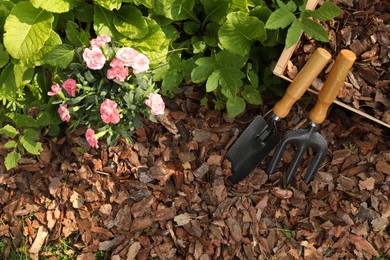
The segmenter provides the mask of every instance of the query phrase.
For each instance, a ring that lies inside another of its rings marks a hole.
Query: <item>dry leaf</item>
[[[45,240],[49,233],[47,229],[43,226],[39,227],[36,237],[33,243],[29,249],[29,253],[31,258],[36,259],[38,259],[38,254],[40,251],[45,241]]]
[[[183,214],[178,215],[174,217],[174,221],[176,222],[178,226],[183,226],[189,223],[192,219],[196,217],[196,214],[183,213]]]
[[[375,249],[368,241],[361,237],[359,236],[351,235],[350,234],[349,239],[355,246],[358,250],[363,250],[370,254],[374,256],[379,256],[379,254]]]
[[[367,179],[363,181],[364,180],[359,181],[359,188],[362,190],[373,190],[374,188],[375,183],[375,179],[372,177],[371,177],[367,178]]]
[[[134,242],[129,248],[127,254],[127,258],[125,259],[129,260],[133,260],[137,258],[136,257],[141,248],[141,246],[140,242]]]
[[[283,199],[288,199],[292,197],[293,196],[293,192],[291,190],[283,189],[282,189],[278,187],[275,187],[271,189],[271,193],[277,197]]]
[[[85,202],[84,196],[80,194],[75,191],[73,191],[72,195],[70,197],[70,201],[72,204],[73,208],[77,209],[82,207],[84,204],[84,200]]]

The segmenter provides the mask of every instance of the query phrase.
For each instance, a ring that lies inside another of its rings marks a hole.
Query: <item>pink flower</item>
[[[115,107],[117,107],[117,103],[116,102],[109,99],[107,99],[101,104],[100,109],[101,117],[103,122],[106,123],[110,123],[117,124],[120,120],[119,114],[119,110]]]
[[[97,138],[93,129],[89,128],[88,128],[85,134],[86,138],[87,141],[90,146],[94,148],[99,148],[98,142]]]
[[[58,113],[62,121],[64,121],[68,122],[70,119],[70,114],[68,109],[67,108],[67,104],[64,104],[60,105],[58,109]]]
[[[110,79],[114,79],[114,77],[117,81],[122,82],[125,80],[128,75],[128,69],[127,67],[119,66],[115,66],[117,67],[113,67],[107,70],[107,78]]]
[[[97,70],[102,69],[106,61],[106,59],[101,50],[99,47],[93,46],[91,49],[87,48],[84,50],[83,54],[83,58],[86,63],[88,68],[93,70]]]
[[[148,99],[145,102],[145,104],[151,108],[151,114],[154,115],[160,115],[164,113],[165,105],[165,104],[161,96],[161,95],[155,93],[151,93],[148,95]]]
[[[126,66],[132,66],[134,62],[134,60],[138,54],[138,53],[135,49],[128,47],[124,47],[120,49],[119,49],[115,57],[123,61],[125,67]]]
[[[97,37],[97,38],[91,40],[90,43],[91,47],[97,46],[95,47],[101,47],[105,45],[107,43],[111,42],[111,40],[110,36],[103,34],[98,36]]]
[[[110,63],[111,68],[112,67],[114,67],[123,66],[121,67],[125,66],[123,61],[120,59],[115,57]]]
[[[51,92],[50,90],[47,94],[50,96],[53,96],[58,94],[61,90],[61,88],[57,82],[55,85],[54,83],[51,87]]]
[[[148,70],[149,69],[149,65],[150,61],[149,60],[144,54],[140,53],[135,57],[134,62],[132,66],[133,68],[133,72],[136,73],[140,73]]]
[[[75,97],[77,89],[76,84],[77,84],[75,80],[71,78],[67,79],[67,80],[63,82],[62,87],[73,97]]]

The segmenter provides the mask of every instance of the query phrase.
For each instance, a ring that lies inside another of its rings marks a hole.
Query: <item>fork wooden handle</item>
[[[331,54],[323,48],[318,48],[297,75],[286,91],[286,92],[282,99],[275,104],[273,111],[278,117],[283,118],[288,114],[293,104],[299,99],[300,99],[307,89],[308,89],[312,82],[324,68],[331,58]]]
[[[341,87],[343,84],[347,76],[349,71],[353,64],[356,58],[356,56],[352,51],[348,50],[341,50],[338,55],[335,62],[332,67],[318,96],[317,102],[314,107],[309,114],[309,119],[313,122],[317,124],[321,124],[325,120],[329,106],[333,103],[337,96]]]

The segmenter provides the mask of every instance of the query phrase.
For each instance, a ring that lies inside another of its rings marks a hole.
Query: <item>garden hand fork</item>
[[[341,50],[336,59],[329,74],[326,79],[324,84],[318,96],[317,102],[309,114],[310,122],[308,128],[289,131],[284,135],[275,152],[267,170],[269,174],[274,173],[288,144],[293,144],[296,148],[296,152],[293,157],[292,161],[285,175],[284,181],[285,185],[290,184],[294,179],[297,168],[301,163],[304,155],[309,147],[310,147],[314,150],[315,154],[304,178],[305,183],[309,183],[314,177],[327,152],[328,147],[326,139],[321,134],[317,132],[318,125],[324,121],[329,107],[335,99],[346,77],[356,58],[356,55],[352,52],[348,50]]]

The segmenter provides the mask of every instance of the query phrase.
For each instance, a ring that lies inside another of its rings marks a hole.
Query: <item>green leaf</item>
[[[110,12],[110,11],[104,8],[99,5],[94,5],[94,17],[93,26],[95,31],[97,35],[101,34],[105,34],[109,35],[113,37],[117,40],[119,40],[125,37],[119,33],[116,29],[113,23],[114,17],[114,12]]]
[[[272,13],[272,12],[268,7],[264,6],[256,6],[255,8],[250,11],[250,15],[256,17],[264,23],[266,23]]]
[[[68,21],[66,25],[66,37],[73,46],[76,47],[89,46],[90,40],[90,34],[87,32],[81,29],[79,29],[79,27],[76,23],[72,21]]]
[[[290,12],[292,13],[296,11],[297,7],[295,3],[292,1],[288,1],[287,5],[286,3],[285,5],[281,0],[277,0],[277,3],[281,9],[285,9]]]
[[[6,19],[10,13],[15,4],[13,2],[9,1],[0,1],[0,35],[3,35],[4,31],[4,24]]]
[[[26,59],[22,59],[24,63],[28,64],[29,67],[33,67],[42,66],[45,62],[45,57],[55,46],[60,44],[63,42],[62,41],[59,35],[54,31],[52,31],[48,40],[46,41],[44,46],[37,52],[30,57]]]
[[[206,29],[204,35],[204,40],[208,46],[213,47],[218,47],[219,42],[218,35],[218,31],[220,27],[220,25],[216,23],[212,22],[207,24]]]
[[[248,71],[247,73],[247,77],[250,83],[253,87],[257,88],[259,84],[259,78],[257,74],[252,71]]]
[[[207,46],[205,42],[199,39],[199,37],[195,36],[194,35],[191,39],[191,41],[193,49],[193,53],[195,54],[199,53],[203,53]]]
[[[16,4],[7,18],[4,27],[5,31],[4,38],[4,45],[10,55],[16,59],[22,59],[30,57],[41,49],[50,36],[54,19],[52,14],[44,10],[35,8],[29,1],[25,1]]]
[[[66,44],[61,44],[53,47],[51,52],[46,56],[45,61],[48,64],[52,66],[57,66],[61,68],[67,68],[68,66],[72,61],[74,57],[75,53],[73,46]]]
[[[42,150],[42,145],[40,142],[34,141],[39,138],[39,136],[37,132],[31,129],[27,129],[23,132],[25,133],[20,137],[19,141],[26,150],[28,152],[34,155],[39,155]]]
[[[168,97],[173,98],[179,86],[183,79],[183,76],[179,73],[177,73],[177,70],[170,70],[168,74],[166,75],[161,84],[161,94]]]
[[[121,6],[122,2],[122,0],[95,0],[95,2],[106,9],[110,10],[111,11],[115,9],[119,10]]]
[[[125,39],[120,42],[127,46],[132,46],[144,54],[149,58],[151,65],[159,64],[165,60],[168,53],[169,42],[166,37],[165,34],[161,28],[157,23],[157,22],[149,18],[145,18],[147,22],[149,30],[147,35],[141,39]]]
[[[229,5],[229,1],[223,0],[201,0],[201,2],[204,8],[206,13],[206,17],[204,19],[203,23],[205,23],[209,21],[219,22],[226,16]]]
[[[221,27],[218,32],[218,36],[222,46],[226,49],[234,53],[239,54],[243,56],[247,56],[249,54],[251,46],[257,41],[265,41],[267,37],[263,22],[262,22],[256,17],[251,17],[246,13],[238,11],[240,12],[235,12],[227,14],[227,20]]]
[[[285,44],[286,46],[284,47],[288,48],[295,44],[299,39],[301,34],[302,26],[300,20],[296,19],[291,25],[287,32]]]
[[[2,44],[0,42],[0,68],[4,67],[8,62],[9,60],[9,56],[7,52],[5,50]]]
[[[15,64],[10,63],[2,70],[0,77],[0,93],[9,97],[15,97],[22,92],[23,87],[30,82],[33,76],[34,70],[33,68],[28,68],[21,64]]]
[[[229,98],[226,103],[226,107],[229,115],[233,117],[234,117],[238,115],[244,111],[246,106],[245,101],[243,98],[236,96],[235,97]]]
[[[77,5],[82,1],[78,0],[49,0],[51,1],[43,0],[31,0],[31,2],[34,6],[36,8],[41,8],[47,11],[55,13],[62,13],[67,12]]]
[[[200,83],[206,81],[208,77],[212,74],[215,69],[217,68],[214,61],[215,60],[210,57],[202,57],[204,58],[200,58],[195,62],[198,66],[193,69],[191,73],[191,78],[194,83]]]
[[[3,145],[4,150],[5,149],[13,149],[17,147],[17,142],[12,140],[11,140],[7,142]]]
[[[26,115],[20,114],[16,114],[14,118],[14,122],[17,127],[22,128],[39,128],[40,126],[35,119]]]
[[[289,10],[285,9],[281,8],[283,9],[278,9],[271,14],[265,25],[266,30],[267,29],[272,29],[285,28],[291,24],[291,23],[297,19],[293,13],[289,12]]]
[[[82,2],[76,7],[72,10],[73,14],[75,15],[75,19],[76,19],[81,22],[88,23],[92,23],[93,21],[94,10],[94,6],[93,4],[89,4],[86,2]]]
[[[302,29],[310,36],[319,41],[326,42],[330,41],[329,40],[327,31],[318,23],[310,19],[303,17],[301,22],[302,24]]]
[[[212,72],[212,73],[208,78],[206,84],[206,90],[207,92],[211,92],[217,89],[219,85],[219,81],[221,77],[220,72],[220,70],[216,70]]]
[[[241,71],[237,69],[233,68],[222,68],[218,71],[220,71],[220,78],[219,83],[221,87],[221,90],[222,94],[228,98],[232,98],[238,94],[243,84],[242,80],[241,79],[245,77],[245,74]]]
[[[151,9],[153,8],[153,0],[123,0],[123,2],[130,1],[130,2],[134,2],[134,4],[138,6],[140,5],[144,5],[146,8]]]
[[[4,134],[9,137],[12,138],[13,138],[18,134],[19,134],[18,130],[12,126],[10,125],[6,125],[2,128],[0,128],[0,135],[3,134]]]
[[[237,69],[241,69],[246,63],[248,59],[245,57],[244,57],[241,55],[233,53],[227,50],[223,50],[219,52],[218,52],[216,56],[216,60],[218,65],[218,67],[228,67]]]
[[[133,6],[128,5],[123,7],[116,13],[113,22],[116,29],[122,34],[131,39],[140,39],[146,36],[149,30],[147,21],[146,20],[139,9]]]
[[[25,129],[23,133],[23,134],[26,138],[28,140],[34,141],[38,139],[39,138],[39,134],[36,130],[30,129]]]
[[[21,137],[20,142],[26,150],[28,152],[31,154],[35,155],[39,155],[42,151],[43,150],[42,143],[29,140],[26,140],[22,138]]]
[[[10,153],[6,156],[4,163],[7,170],[9,170],[15,167],[18,163],[21,157],[20,153],[14,151]]]
[[[41,125],[43,127],[51,125],[53,122],[52,118],[49,112],[43,111],[42,111],[37,115],[36,119],[39,125]]]
[[[244,89],[241,94],[244,99],[249,103],[254,105],[258,105],[262,104],[262,99],[259,92],[257,88],[256,88],[251,85],[248,85],[244,86]]]
[[[193,0],[155,0],[154,4],[154,8],[153,10],[157,13],[175,21],[180,20],[184,20],[189,19],[197,21],[198,20],[196,16],[193,11],[195,3],[195,1]]]
[[[330,20],[336,17],[342,13],[342,10],[335,4],[331,2],[324,2],[319,8],[313,11],[311,11],[307,10],[310,16],[322,21]]]
[[[199,29],[200,25],[197,23],[193,21],[186,21],[183,26],[183,29],[185,33],[189,35],[193,35],[197,33]]]
[[[227,13],[238,11],[246,12],[248,11],[247,4],[247,0],[230,0],[229,7]]]

